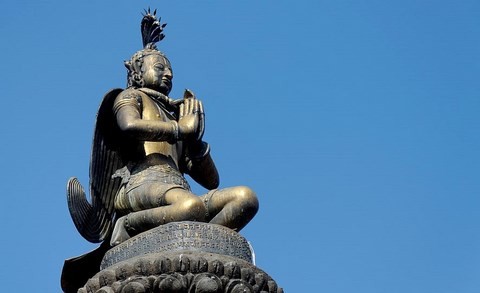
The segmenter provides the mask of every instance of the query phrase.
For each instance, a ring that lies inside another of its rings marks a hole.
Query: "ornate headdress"
[[[156,8],[151,14],[150,8],[143,13],[143,18],[141,22],[141,29],[143,45],[144,48],[133,55],[130,60],[124,62],[125,65],[128,71],[127,82],[127,87],[137,86],[142,88],[143,84],[142,73],[143,58],[148,55],[155,54],[160,55],[167,59],[163,53],[157,49],[156,43],[162,40],[166,36],[162,33],[167,23],[161,24],[160,21],[162,19],[157,19],[156,12]]]

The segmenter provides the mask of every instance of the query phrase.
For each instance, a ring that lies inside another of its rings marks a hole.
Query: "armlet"
[[[115,115],[117,114],[120,109],[126,106],[133,107],[139,111],[140,112],[141,112],[142,106],[142,99],[141,94],[134,90],[125,90],[124,92],[120,93],[118,97],[116,99],[113,106],[113,111]]]

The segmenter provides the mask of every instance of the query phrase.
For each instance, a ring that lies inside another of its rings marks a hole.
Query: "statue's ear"
[[[133,79],[135,83],[136,84],[140,87],[144,87],[145,83],[142,77],[142,76],[135,72],[133,75]]]
[[[124,61],[124,64],[126,68],[130,71],[134,71],[133,68],[131,61]]]

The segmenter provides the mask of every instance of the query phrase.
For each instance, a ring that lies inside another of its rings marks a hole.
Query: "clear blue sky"
[[[185,88],[191,89],[204,101],[207,120],[206,140],[212,145],[212,152],[221,174],[221,186],[248,185],[257,191],[261,205],[258,216],[241,233],[252,242],[257,254],[257,265],[271,275],[288,292],[381,293],[474,293],[480,289],[480,1],[461,1],[349,1],[345,0],[315,1],[67,1],[4,1],[0,10],[1,62],[0,76],[2,111],[0,126],[2,214],[0,281],[2,292],[60,292],[59,281],[63,260],[96,248],[77,233],[67,210],[65,187],[68,177],[77,176],[86,186],[94,117],[103,93],[114,87],[125,87],[126,71],[122,63],[141,47],[139,24],[144,7],[158,8],[163,20],[168,23],[160,48],[170,57],[175,75],[172,97],[179,97]]]

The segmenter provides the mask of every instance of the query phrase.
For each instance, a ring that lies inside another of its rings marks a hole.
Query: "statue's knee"
[[[247,209],[251,212],[252,212],[256,213],[259,207],[259,204],[258,199],[255,192],[250,188],[246,186],[238,186],[240,187],[236,187],[236,201],[240,202],[243,207],[243,208]]]
[[[193,218],[198,219],[202,217],[206,214],[206,211],[205,206],[203,202],[199,197],[193,196],[192,197],[187,199],[183,200],[179,208],[183,210],[186,214],[191,215]]]

